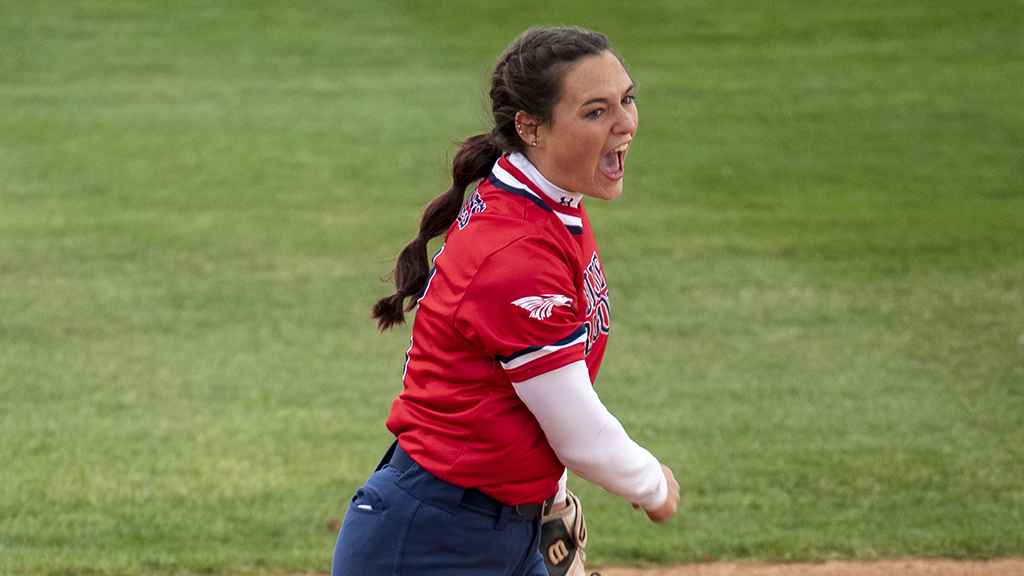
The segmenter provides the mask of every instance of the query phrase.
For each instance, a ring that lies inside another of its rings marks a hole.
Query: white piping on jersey
[[[585,342],[587,338],[587,330],[578,330],[579,336],[569,341],[550,345],[542,347],[524,354],[515,355],[506,361],[501,361],[503,369],[507,371],[512,370],[555,352]]]
[[[556,203],[579,209],[583,194],[567,191],[553,184],[544,177],[525,156],[520,153],[513,153],[508,156],[508,160],[527,177],[549,198]],[[523,191],[534,197],[541,198],[530,187],[513,176],[496,162],[492,172],[504,184]],[[582,228],[582,218],[569,215],[553,210],[559,219],[568,227]]]

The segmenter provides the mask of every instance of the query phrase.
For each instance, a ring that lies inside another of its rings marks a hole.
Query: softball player
[[[401,252],[394,274],[397,293],[376,303],[373,314],[382,330],[404,321],[404,313],[418,305],[403,379],[404,385],[385,424],[398,439],[353,498],[338,537],[332,575],[515,575],[582,574],[586,531],[578,500],[566,490],[566,468],[645,510],[652,521],[663,522],[675,513],[680,491],[669,469],[632,440],[600,401],[592,386],[605,350],[610,324],[609,290],[582,198],[613,199],[621,193],[625,158],[638,124],[631,79],[604,35],[576,28],[529,29],[508,47],[495,67],[490,90],[495,126],[490,133],[466,139],[453,161],[453,186],[426,207],[417,237]],[[447,231],[445,243],[428,270],[426,241]],[[463,201],[466,186],[479,179],[474,191]]]

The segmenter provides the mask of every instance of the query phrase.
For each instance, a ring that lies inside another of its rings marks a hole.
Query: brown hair
[[[371,318],[377,319],[379,329],[383,331],[405,321],[404,313],[413,310],[424,291],[429,277],[427,242],[446,232],[458,216],[463,203],[465,190],[472,182],[487,176],[496,160],[505,152],[522,152],[526,146],[517,134],[514,117],[521,111],[535,118],[542,124],[550,121],[566,75],[575,63],[585,57],[612,50],[606,35],[577,27],[554,28],[531,28],[515,39],[500,56],[492,74],[489,93],[494,124],[490,132],[470,137],[461,143],[452,163],[453,185],[427,205],[422,216],[417,236],[404,247],[390,276],[396,287],[395,295],[379,299],[373,307]]]

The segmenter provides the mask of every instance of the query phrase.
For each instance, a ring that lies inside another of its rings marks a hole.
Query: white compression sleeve
[[[579,361],[513,385],[516,392],[537,419],[555,453],[563,464],[579,476],[647,510],[659,508],[667,499],[667,483],[659,461],[653,455],[630,438],[620,423],[604,406],[590,382],[588,370],[584,361]]]
[[[563,473],[559,481],[558,485],[558,489],[555,496],[554,502],[558,503],[566,501],[567,495],[567,471],[563,471]]]

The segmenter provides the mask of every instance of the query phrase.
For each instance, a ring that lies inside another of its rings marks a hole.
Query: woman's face
[[[633,98],[634,84],[616,56],[608,51],[587,57],[574,65],[565,77],[561,97],[554,109],[552,120],[544,124],[527,126],[523,138],[527,145],[526,156],[549,181],[564,189],[600,199],[612,199],[621,195],[625,156],[638,127],[638,114]],[[535,136],[536,145],[531,147],[531,136]]]

